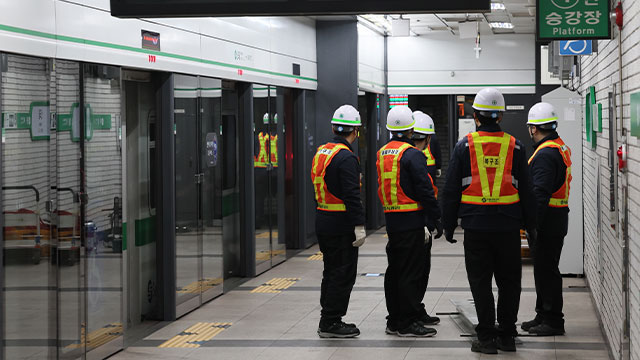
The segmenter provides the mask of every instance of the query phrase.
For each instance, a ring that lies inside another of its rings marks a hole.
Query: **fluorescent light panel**
[[[491,3],[491,10],[505,10],[506,8],[506,6],[502,3]]]
[[[489,25],[491,28],[504,29],[513,29],[514,27],[514,25],[512,23],[508,22],[490,22]]]

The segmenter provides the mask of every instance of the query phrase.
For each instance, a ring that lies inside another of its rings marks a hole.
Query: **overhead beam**
[[[344,15],[348,14],[353,15],[375,13],[379,14],[400,13],[404,14],[415,13],[449,13],[490,12],[490,0],[461,0],[439,1],[411,0],[327,0],[321,1],[313,0],[164,0],[110,0],[111,6],[111,15],[119,17],[198,17],[221,16],[273,16]]]

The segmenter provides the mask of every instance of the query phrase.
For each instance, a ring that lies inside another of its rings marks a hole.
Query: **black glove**
[[[440,220],[437,220],[435,224],[436,229],[436,233],[434,237],[435,239],[439,239],[443,234],[443,226]]]
[[[452,244],[457,243],[457,240],[453,239],[453,231],[444,230],[444,234],[446,241],[447,241]]]

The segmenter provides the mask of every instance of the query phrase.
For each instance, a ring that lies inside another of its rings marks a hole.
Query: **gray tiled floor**
[[[442,322],[437,326],[438,336],[428,339],[403,339],[384,334],[386,311],[383,288],[383,277],[358,277],[345,321],[357,323],[363,334],[356,340],[323,340],[318,338],[316,331],[319,318],[319,289],[323,262],[306,259],[319,250],[314,246],[283,264],[247,282],[239,288],[216,299],[114,356],[113,359],[275,359],[333,360],[352,359],[454,359],[506,358],[517,359],[609,359],[589,293],[583,290],[574,290],[564,293],[567,335],[559,337],[520,337],[523,342],[516,353],[502,353],[497,356],[480,355],[470,352],[469,338],[460,336],[462,332],[450,316],[441,316]],[[471,297],[465,273],[462,243],[451,245],[441,239],[434,242],[430,285],[424,301],[430,313],[455,311],[451,299],[463,300]],[[212,339],[201,344],[199,348],[157,348],[162,343],[198,322],[231,322],[232,326],[226,329]],[[360,252],[359,273],[383,273],[386,267],[384,231],[370,236]],[[534,316],[535,292],[531,265],[525,264],[523,271],[522,293],[519,320],[528,320]],[[296,277],[301,279],[290,288],[278,294],[251,293],[250,290],[275,277]],[[564,287],[586,285],[583,279],[568,278],[564,282]]]

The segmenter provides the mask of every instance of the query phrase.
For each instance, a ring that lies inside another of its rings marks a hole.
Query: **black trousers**
[[[465,260],[467,275],[474,301],[479,323],[475,330],[479,340],[484,341],[490,340],[498,336],[515,336],[517,333],[515,325],[519,308],[521,289],[521,277],[522,271],[520,250],[521,245],[520,235],[518,230],[506,232],[479,232],[465,229],[464,240]],[[497,319],[499,326],[495,328],[496,320],[495,306],[492,288],[492,279],[494,275],[498,290]]]
[[[534,275],[536,290],[536,318],[541,321],[553,327],[564,327],[563,301],[562,290],[562,277],[559,268],[559,262],[565,237],[542,230],[538,230],[538,238],[536,242],[531,245],[534,263]]]
[[[419,317],[423,317],[429,314],[426,311],[424,303],[422,303],[427,290],[430,273],[431,267],[431,260],[432,240],[434,239],[429,239],[429,241],[424,243],[424,269],[420,291],[421,297],[420,296],[421,306],[421,310],[419,313]],[[429,237],[429,235],[427,234],[424,236]]]
[[[342,317],[346,315],[348,307],[351,292],[356,279],[358,254],[358,248],[352,246],[352,242],[355,241],[355,234],[353,233],[342,235],[333,235],[317,233],[320,250],[322,251],[324,266],[320,300],[321,308],[321,324],[329,324],[337,321],[341,321]]]
[[[386,305],[389,314],[387,324],[390,328],[399,329],[405,328],[420,317],[425,308],[421,303],[426,288],[424,279],[425,271],[425,253],[424,242],[425,236],[424,227],[412,231],[393,233],[388,233],[388,241],[386,249],[388,264],[384,281]]]

